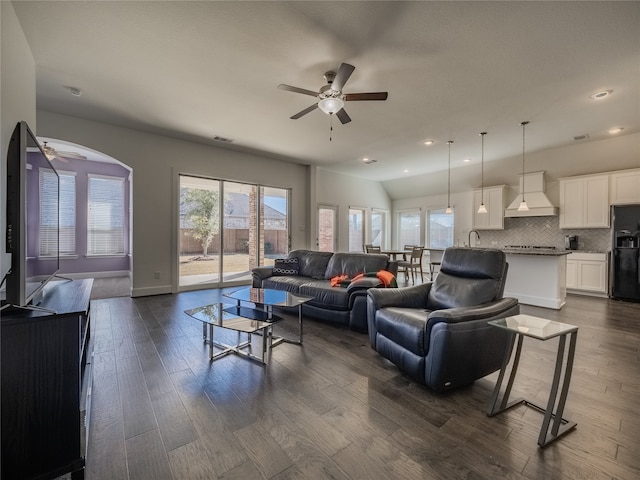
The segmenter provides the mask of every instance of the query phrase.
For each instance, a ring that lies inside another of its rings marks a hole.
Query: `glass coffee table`
[[[272,345],[275,346],[283,342],[291,343],[302,345],[303,341],[303,329],[302,306],[305,303],[313,299],[315,297],[306,296],[278,290],[247,287],[236,291],[223,294],[224,297],[236,300],[236,306],[227,310],[240,316],[267,322],[276,322],[283,319],[273,313],[273,307],[286,307],[291,308],[298,307],[298,339],[294,340],[283,337],[272,338]],[[246,306],[247,303],[253,303],[255,307]]]
[[[267,355],[272,347],[272,326],[278,319],[267,321],[245,317],[235,312],[236,306],[231,304],[216,303],[184,311],[188,315],[203,323],[203,339],[205,344],[209,344],[209,350],[210,362],[232,353],[266,364]],[[225,344],[214,339],[214,331],[215,327],[227,329],[237,333],[235,345]],[[258,334],[262,336],[260,355],[254,355],[252,345],[252,334]],[[247,334],[246,340],[242,341],[241,337],[242,333]],[[214,346],[223,349],[214,353]]]

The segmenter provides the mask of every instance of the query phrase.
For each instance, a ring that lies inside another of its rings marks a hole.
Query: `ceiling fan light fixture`
[[[341,110],[344,106],[344,102],[342,99],[335,97],[330,97],[322,99],[318,102],[318,107],[325,113],[331,115],[336,113]]]
[[[43,150],[47,159],[51,162],[56,156],[56,154],[54,149],[48,145],[46,141],[44,141],[43,144]]]

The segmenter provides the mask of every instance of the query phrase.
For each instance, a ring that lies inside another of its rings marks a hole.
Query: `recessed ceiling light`
[[[610,130],[609,128],[608,133],[613,135],[616,134],[620,133],[623,129],[622,127],[616,127],[611,129]]]
[[[424,142],[425,145],[430,145],[434,144],[434,140],[427,140],[425,141]]]
[[[368,165],[377,162],[377,160],[364,157],[362,160],[362,162]]]
[[[602,99],[608,96],[613,93],[613,90],[603,90],[590,95],[590,98],[593,99],[597,100]]]
[[[467,163],[471,162],[471,158],[466,158],[462,161],[465,163]]]
[[[71,95],[80,97],[83,93],[82,90],[76,87],[68,86],[63,87],[69,91]]]
[[[402,172],[407,173],[410,171],[408,169],[403,169],[405,170]]]

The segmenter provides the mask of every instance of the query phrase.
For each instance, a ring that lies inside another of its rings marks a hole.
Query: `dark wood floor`
[[[93,339],[95,348],[87,471],[88,479],[326,479],[640,479],[640,305],[571,295],[562,311],[523,306],[523,312],[580,326],[575,365],[565,416],[579,423],[576,430],[543,450],[536,443],[542,416],[523,406],[489,419],[484,410],[496,377],[495,373],[469,387],[445,394],[436,394],[410,380],[372,350],[365,335],[306,319],[304,347],[288,344],[276,347],[267,368],[233,355],[209,364],[200,324],[183,313],[185,309],[218,301],[221,291],[211,290],[133,299],[127,297],[92,300]],[[540,342],[526,338],[514,391],[542,404],[546,401],[558,341]]]

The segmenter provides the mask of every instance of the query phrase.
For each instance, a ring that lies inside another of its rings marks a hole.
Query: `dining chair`
[[[415,275],[419,270],[421,282],[424,280],[422,265],[423,248],[421,247],[413,246],[411,252],[410,257],[406,260],[402,260],[398,261],[398,271],[404,271],[405,276],[407,283],[409,276],[409,272],[411,272],[411,276],[412,282],[415,286]]]
[[[365,247],[365,253],[377,253],[377,254],[381,253],[381,246],[367,245]]]
[[[436,273],[436,268],[440,269],[442,256],[442,252],[438,252],[438,254],[435,254],[434,251],[429,251],[429,268],[430,280],[434,281],[434,276],[437,272]]]

